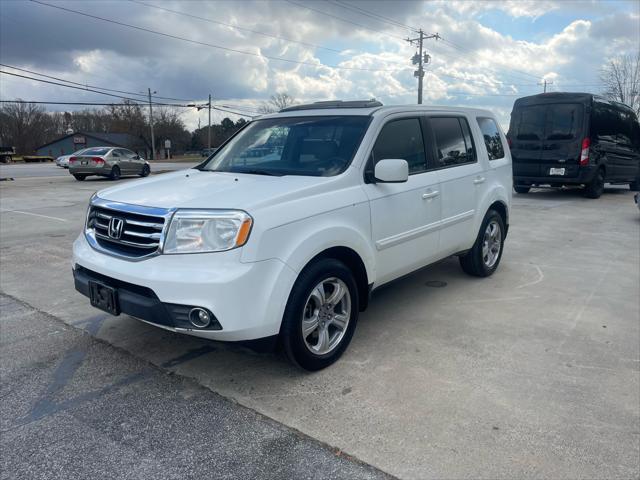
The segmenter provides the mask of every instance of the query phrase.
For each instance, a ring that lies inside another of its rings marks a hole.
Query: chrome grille
[[[117,256],[129,259],[140,259],[157,254],[161,250],[165,231],[168,225],[172,210],[117,203],[95,198],[92,202],[88,212],[85,233],[90,244],[98,250]]]

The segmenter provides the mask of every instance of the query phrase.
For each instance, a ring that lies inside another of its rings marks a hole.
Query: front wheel
[[[588,198],[595,199],[599,198],[602,194],[604,192],[605,176],[604,172],[602,168],[598,169],[591,182],[587,184],[584,190],[584,196]]]
[[[500,262],[503,250],[505,235],[506,232],[504,222],[499,213],[494,210],[489,210],[486,215],[481,225],[480,231],[476,240],[471,250],[463,256],[459,257],[460,265],[465,272],[471,275],[481,277],[486,277],[492,275],[497,268]]]
[[[358,290],[351,271],[340,261],[333,259],[323,259],[306,268],[299,276],[292,290],[284,313],[281,331],[281,342],[289,359],[306,370],[314,371],[322,369],[337,361],[350,343],[357,323],[359,308]]]
[[[145,164],[142,169],[141,173],[140,174],[141,177],[147,177],[150,173],[150,168],[148,164]]]

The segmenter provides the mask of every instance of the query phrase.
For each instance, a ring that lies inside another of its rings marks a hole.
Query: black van
[[[611,101],[596,95],[585,93],[558,93],[554,92],[519,98],[514,105],[507,137],[510,145],[513,164],[514,188],[517,193],[527,193],[532,186],[543,186],[560,187],[566,185],[583,185],[586,197],[597,198],[603,193],[605,182],[630,185],[632,190],[638,190],[640,181],[640,126],[636,115],[631,108],[621,103]]]

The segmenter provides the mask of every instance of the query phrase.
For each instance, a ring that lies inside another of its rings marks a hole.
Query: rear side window
[[[582,130],[583,110],[583,106],[579,104],[553,104],[548,106],[545,133],[546,140],[570,140],[575,139]]]
[[[374,164],[378,161],[384,159],[403,159],[407,161],[409,165],[409,174],[413,174],[423,172],[427,169],[425,152],[420,121],[416,118],[392,120],[384,126],[379,134],[372,152],[372,156]]]
[[[613,106],[600,102],[594,102],[594,106],[591,118],[591,136],[594,140],[624,143],[631,143],[631,135],[632,119],[630,115],[617,109]]]
[[[484,141],[488,155],[490,161],[504,158],[504,149],[498,128],[494,120],[490,118],[477,118],[478,124],[482,132]]]
[[[436,149],[436,161],[439,168],[453,166],[473,162],[475,161],[475,153],[468,125],[465,119],[457,117],[430,117],[430,123],[435,137]]]

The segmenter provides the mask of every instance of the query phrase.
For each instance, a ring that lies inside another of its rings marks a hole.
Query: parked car
[[[637,117],[631,108],[621,103],[610,101],[596,95],[583,93],[547,93],[517,99],[512,112],[508,135],[513,160],[514,190],[519,193],[528,193],[532,186],[544,186],[559,187],[567,185],[584,186],[584,195],[590,198],[599,198],[603,192],[605,182],[617,184],[629,184],[632,190],[640,188],[640,128]]]
[[[63,155],[56,158],[55,162],[58,167],[67,168],[69,168],[69,160],[71,157],[81,155],[83,151],[89,150],[85,148],[68,155]]]
[[[355,330],[359,312],[366,308],[372,291],[390,281],[449,256],[458,255],[463,271],[482,278],[493,274],[499,266],[508,229],[512,187],[511,160],[505,139],[492,112],[474,109],[415,106],[384,107],[378,101],[328,102],[290,107],[255,120],[225,143],[216,155],[198,167],[100,191],[91,199],[85,229],[73,245],[75,288],[90,299],[91,304],[115,315],[125,313],[171,331],[222,341],[279,340],[290,359],[306,369],[316,370],[332,364],[346,349]],[[261,144],[273,144],[273,137],[280,137],[281,150],[265,149],[263,158],[245,154]]]
[[[88,176],[94,175],[107,177],[113,180],[117,180],[124,175],[138,175],[146,178],[150,173],[150,165],[146,160],[130,150],[122,148],[106,147],[94,147],[84,150],[81,154],[72,156],[69,160],[69,171],[77,180],[82,181]]]
[[[11,163],[12,159],[16,152],[14,147],[8,146],[0,146],[0,163]]]

